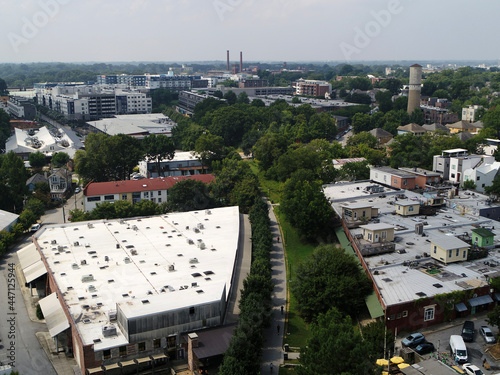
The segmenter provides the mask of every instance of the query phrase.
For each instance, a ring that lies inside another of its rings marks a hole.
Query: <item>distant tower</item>
[[[287,61],[283,62],[283,69],[286,69],[287,67],[287,62],[285,62]]]
[[[243,62],[242,53],[240,50],[240,62],[239,71],[242,72],[243,70]]]
[[[415,64],[410,67],[409,90],[408,101],[408,105],[407,110],[408,114],[412,114],[415,109],[420,108],[421,79],[422,77],[422,65]]]
[[[230,63],[229,50],[227,50],[227,71],[230,71]]]

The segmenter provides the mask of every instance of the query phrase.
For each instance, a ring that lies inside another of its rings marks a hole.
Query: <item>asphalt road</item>
[[[13,366],[15,370],[24,375],[33,374],[56,375],[54,368],[49,360],[35,335],[39,331],[47,331],[46,324],[32,322],[29,318],[23,298],[20,290],[18,281],[15,275],[14,267],[18,264],[17,251],[31,242],[31,237],[28,236],[0,259],[0,301],[2,301],[0,308],[0,339],[2,340],[0,350],[0,362]]]
[[[39,374],[50,375],[57,375],[54,369],[35,335],[36,332],[47,331],[46,324],[32,322],[29,318],[19,286],[19,282],[15,274],[14,267],[18,266],[19,261],[16,253],[31,242],[31,237],[28,233],[24,239],[0,259],[0,363],[13,365],[14,369],[23,375]],[[40,220],[42,224],[52,224],[63,223],[65,218],[68,222],[69,211],[76,207],[82,209],[83,191],[69,198],[64,208],[59,208],[47,211],[45,215]]]

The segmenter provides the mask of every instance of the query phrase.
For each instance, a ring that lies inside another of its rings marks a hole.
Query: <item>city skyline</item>
[[[89,0],[82,2],[71,0],[26,0],[15,2],[0,0],[4,14],[10,15],[2,22],[3,34],[0,44],[1,51],[0,62],[53,62],[164,61],[225,61],[226,50],[231,50],[231,61],[239,62],[239,52],[243,51],[243,61],[328,61],[345,62],[368,61],[432,61],[441,60],[496,61],[500,55],[486,45],[495,45],[495,16],[500,9],[500,3],[486,0],[475,6],[465,0],[433,2],[426,0],[411,2],[407,0],[357,0],[348,2],[337,0],[211,0],[167,0],[161,1],[145,0],[105,1]]]

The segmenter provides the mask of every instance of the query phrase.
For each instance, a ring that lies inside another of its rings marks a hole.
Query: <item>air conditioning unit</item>
[[[117,319],[117,312],[115,311],[109,311],[108,316],[110,321],[116,321]]]
[[[94,278],[92,274],[86,274],[88,275],[83,275],[81,279],[81,282],[87,282],[94,281]]]
[[[106,325],[102,327],[102,333],[104,337],[109,337],[117,335],[117,331],[115,326],[113,325]]]
[[[169,265],[168,267],[168,271],[171,272],[173,272],[175,270],[175,266],[173,265]]]

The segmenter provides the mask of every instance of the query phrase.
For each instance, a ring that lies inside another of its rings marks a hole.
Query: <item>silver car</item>
[[[481,326],[480,331],[481,336],[483,337],[487,344],[488,343],[495,343],[496,340],[494,335],[490,328],[486,326]]]

